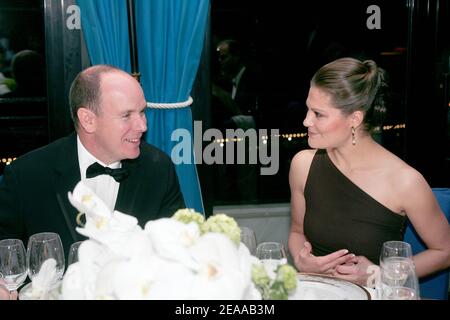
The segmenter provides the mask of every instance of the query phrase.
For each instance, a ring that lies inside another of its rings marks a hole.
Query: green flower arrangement
[[[234,219],[224,214],[215,214],[217,215],[210,216],[201,227],[202,233],[212,232],[216,232],[225,234],[229,238],[238,246],[240,242],[240,229],[238,225]]]
[[[293,267],[287,264],[279,265],[275,271],[275,277],[271,277],[263,264],[253,264],[252,269],[252,280],[256,287],[261,292],[262,299],[267,300],[287,300],[289,295],[294,292],[297,286],[297,272]]]
[[[240,229],[238,225],[234,219],[224,214],[216,214],[210,217],[205,221],[203,215],[199,213],[192,209],[179,209],[172,217],[172,218],[187,224],[191,222],[194,222],[198,224],[200,229],[201,235],[210,232],[214,232],[221,233],[225,235],[230,239],[238,246],[240,242]]]
[[[201,229],[201,227],[205,221],[205,219],[203,215],[199,213],[192,209],[178,209],[172,217],[174,219],[186,224],[193,222],[197,223],[200,229]]]
[[[275,270],[263,265],[256,257],[257,262],[252,265],[251,274],[252,280],[256,288],[261,294],[262,299],[267,300],[286,300],[290,294],[294,292],[297,286],[297,272],[293,267],[287,264],[278,265]],[[224,214],[216,214],[205,220],[203,215],[192,209],[180,209],[174,214],[172,218],[179,221],[187,224],[193,222],[198,223],[201,235],[210,232],[215,232],[224,234],[238,246],[240,245],[240,229],[236,221],[232,218]]]

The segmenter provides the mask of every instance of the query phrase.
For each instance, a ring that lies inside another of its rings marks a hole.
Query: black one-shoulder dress
[[[386,241],[403,239],[407,218],[392,211],[384,206],[366,193],[345,176],[332,162],[328,156],[326,150],[318,150],[313,158],[306,183],[304,193],[306,204],[304,223],[304,231],[305,235],[312,245],[314,255],[320,256],[325,255],[341,249],[347,249],[356,255],[363,255],[374,263],[379,264],[379,257],[382,244]]]

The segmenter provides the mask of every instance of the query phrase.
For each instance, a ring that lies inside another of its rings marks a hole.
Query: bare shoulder
[[[394,155],[388,160],[389,181],[398,199],[403,199],[402,204],[403,209],[409,205],[411,205],[417,201],[423,201],[431,195],[431,190],[426,180],[421,173],[401,159]]]
[[[290,171],[294,171],[297,173],[306,173],[307,176],[307,174],[311,165],[312,160],[317,150],[318,149],[307,149],[299,152],[292,159]]]
[[[303,188],[307,178],[311,164],[313,158],[317,150],[315,149],[306,149],[308,150],[303,150],[299,152],[293,157],[290,168],[289,179],[292,188],[294,186]]]
[[[293,157],[291,167],[292,165],[299,166],[305,166],[309,167],[315,154],[317,150],[318,149],[307,149],[299,152]]]
[[[411,190],[411,188],[421,187],[428,186],[427,182],[421,173],[401,159],[394,155],[392,157],[389,161],[389,166],[390,176],[392,177],[392,181],[399,190]]]

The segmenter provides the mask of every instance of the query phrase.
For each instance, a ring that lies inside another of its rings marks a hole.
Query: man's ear
[[[351,118],[351,124],[354,128],[358,128],[362,123],[364,119],[364,113],[361,111],[356,111],[352,113]]]
[[[96,125],[96,117],[95,113],[88,109],[83,107],[82,107],[77,110],[78,122],[79,120],[79,126],[84,129],[87,133],[92,133],[95,131]]]

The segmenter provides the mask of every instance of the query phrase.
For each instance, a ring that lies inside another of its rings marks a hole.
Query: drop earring
[[[351,131],[352,135],[352,145],[356,145],[356,138],[355,133],[355,129],[352,125]]]

